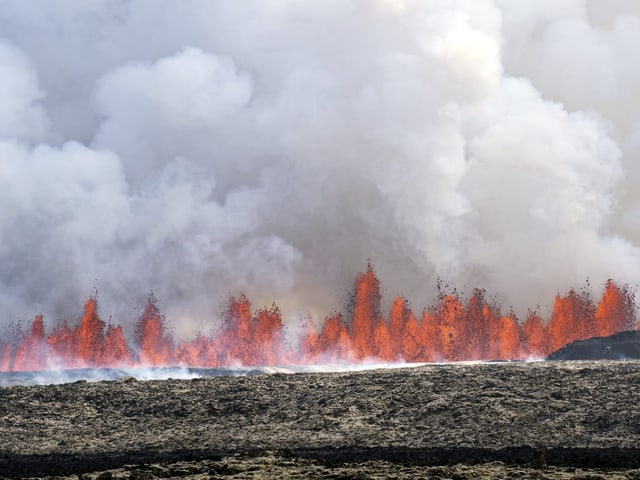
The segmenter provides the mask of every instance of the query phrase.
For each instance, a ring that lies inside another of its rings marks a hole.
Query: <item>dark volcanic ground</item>
[[[595,337],[583,340],[574,341],[549,355],[548,360],[623,360],[640,359],[640,331],[634,330],[632,331],[622,331],[606,337]]]
[[[0,388],[0,477],[72,476],[76,478],[336,478],[552,478],[640,478],[640,362],[600,362],[554,362],[424,366],[415,368],[344,373],[284,374],[138,382],[131,379],[92,383]]]

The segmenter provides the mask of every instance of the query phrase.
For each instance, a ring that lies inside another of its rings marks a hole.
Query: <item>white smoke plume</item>
[[[214,1],[108,0],[31,2],[4,0],[0,6],[0,306],[2,326],[43,312],[47,320],[77,317],[82,300],[98,288],[102,315],[120,324],[132,321],[151,289],[179,334],[214,323],[224,295],[245,291],[258,307],[276,300],[292,322],[309,311],[322,315],[342,306],[343,292],[371,259],[389,296],[404,292],[418,311],[432,301],[437,277],[461,288],[483,287],[520,311],[550,302],[557,291],[582,284],[588,276],[598,288],[607,278],[634,283],[640,281],[640,8],[635,0],[342,0]]]

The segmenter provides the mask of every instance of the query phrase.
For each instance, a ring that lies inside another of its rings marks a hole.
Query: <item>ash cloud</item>
[[[309,311],[321,315],[341,306],[342,293],[369,258],[373,261],[389,296],[404,292],[418,310],[431,302],[437,276],[459,287],[483,286],[519,311],[549,302],[557,291],[583,283],[587,276],[598,286],[608,278],[635,283],[640,275],[640,196],[638,192],[640,141],[640,57],[640,12],[635,1],[400,1],[139,1],[49,2],[42,4],[6,0],[0,11],[0,296],[3,326],[42,311],[48,320],[77,317],[82,299],[98,287],[103,315],[126,324],[152,289],[178,332],[186,334],[216,318],[223,296],[245,290],[258,306],[276,300],[293,322]]]

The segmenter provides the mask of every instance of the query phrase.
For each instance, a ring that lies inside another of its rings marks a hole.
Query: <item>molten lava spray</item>
[[[193,340],[177,342],[167,330],[166,320],[157,307],[155,298],[151,296],[137,323],[135,339],[129,345],[124,339],[121,326],[105,325],[98,315],[96,298],[87,299],[84,314],[74,329],[63,323],[46,336],[42,316],[36,316],[30,330],[15,342],[0,341],[0,371],[44,370],[50,368],[152,366],[227,367],[242,365],[256,366],[371,361],[402,361],[417,362],[475,360],[509,360],[543,356],[571,341],[633,328],[636,324],[633,293],[609,280],[600,302],[596,306],[587,293],[572,290],[564,296],[556,296],[551,318],[547,323],[531,312],[523,324],[512,314],[501,314],[499,307],[488,303],[482,291],[476,289],[465,304],[456,293],[442,295],[437,304],[416,317],[402,297],[395,298],[387,319],[382,313],[380,283],[370,265],[366,272],[359,274],[354,283],[348,317],[339,312],[326,318],[318,330],[309,317],[296,350],[286,336],[279,308],[275,305],[253,312],[247,295],[229,298],[221,328],[211,336],[200,334]]]

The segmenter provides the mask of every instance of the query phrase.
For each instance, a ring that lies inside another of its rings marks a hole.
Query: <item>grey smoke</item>
[[[376,267],[388,297],[403,292],[418,311],[431,302],[438,276],[461,288],[483,287],[520,311],[550,303],[555,293],[590,279],[596,290],[608,277],[635,284],[640,278],[640,49],[640,7],[633,0],[540,0],[414,1],[410,0],[210,1],[163,2],[154,0],[28,2],[5,0],[0,7],[0,302],[3,325],[43,312],[48,321],[79,316],[82,301],[97,287],[103,316],[129,324],[152,289],[179,334],[214,325],[224,296],[245,290],[257,307],[277,301],[292,324],[309,312],[319,316],[341,307],[344,291],[369,258]]]

